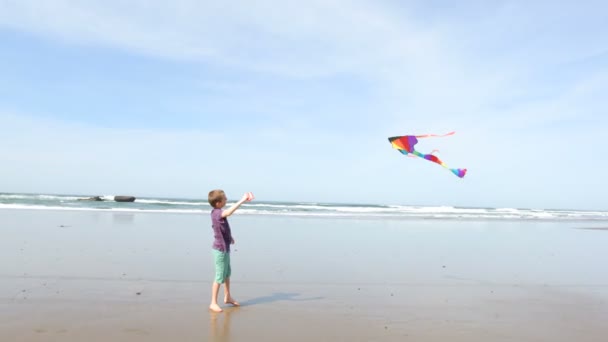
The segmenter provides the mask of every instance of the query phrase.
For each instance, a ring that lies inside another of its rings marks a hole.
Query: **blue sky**
[[[595,209],[607,209],[606,152],[608,127],[608,5],[598,1],[575,2],[473,1],[446,4],[438,1],[239,1],[227,3],[200,1],[56,1],[0,0],[0,192],[68,193],[98,195],[114,194],[204,198],[211,188],[224,188],[232,199],[250,190],[260,199],[302,201],[471,206]],[[402,156],[387,143],[387,136],[457,131],[453,137],[422,140],[416,148],[425,153],[438,148],[440,157],[451,167],[469,168],[468,176],[461,180],[435,164]]]

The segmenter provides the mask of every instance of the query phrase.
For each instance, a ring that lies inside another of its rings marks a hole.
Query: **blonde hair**
[[[209,192],[208,199],[209,204],[214,208],[216,208],[217,204],[222,201],[225,197],[225,192],[222,190],[217,189]]]

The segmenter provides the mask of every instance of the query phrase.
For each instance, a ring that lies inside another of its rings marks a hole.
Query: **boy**
[[[231,234],[230,226],[228,222],[227,217],[231,215],[246,201],[252,200],[253,196],[251,193],[247,193],[237,202],[227,210],[221,210],[226,204],[227,198],[223,190],[213,190],[209,192],[208,199],[209,203],[212,207],[211,216],[213,230],[214,234],[213,251],[215,263],[215,272],[216,270],[215,280],[212,286],[212,292],[211,303],[209,309],[215,312],[223,312],[217,301],[220,285],[224,283],[224,303],[239,307],[239,303],[233,299],[230,293],[230,277],[231,273],[230,260],[230,244],[234,244],[235,242]]]

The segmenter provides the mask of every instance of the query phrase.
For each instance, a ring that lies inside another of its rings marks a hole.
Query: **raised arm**
[[[222,212],[222,218],[225,218],[231,215],[245,202],[249,200],[249,196],[247,193],[243,195],[243,196],[239,201],[234,204],[229,208],[223,211]]]

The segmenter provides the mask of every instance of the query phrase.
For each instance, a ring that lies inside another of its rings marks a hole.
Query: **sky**
[[[608,210],[607,192],[608,80],[608,3],[600,1],[344,1],[340,0],[278,1],[218,1],[0,0],[0,192],[149,196],[205,198],[211,189],[221,188],[233,199],[250,190],[261,200],[492,207]],[[451,137],[422,139],[416,147],[421,153],[439,149],[438,155],[449,167],[469,169],[463,180],[436,164],[401,155],[388,144],[388,136],[457,132]]]

